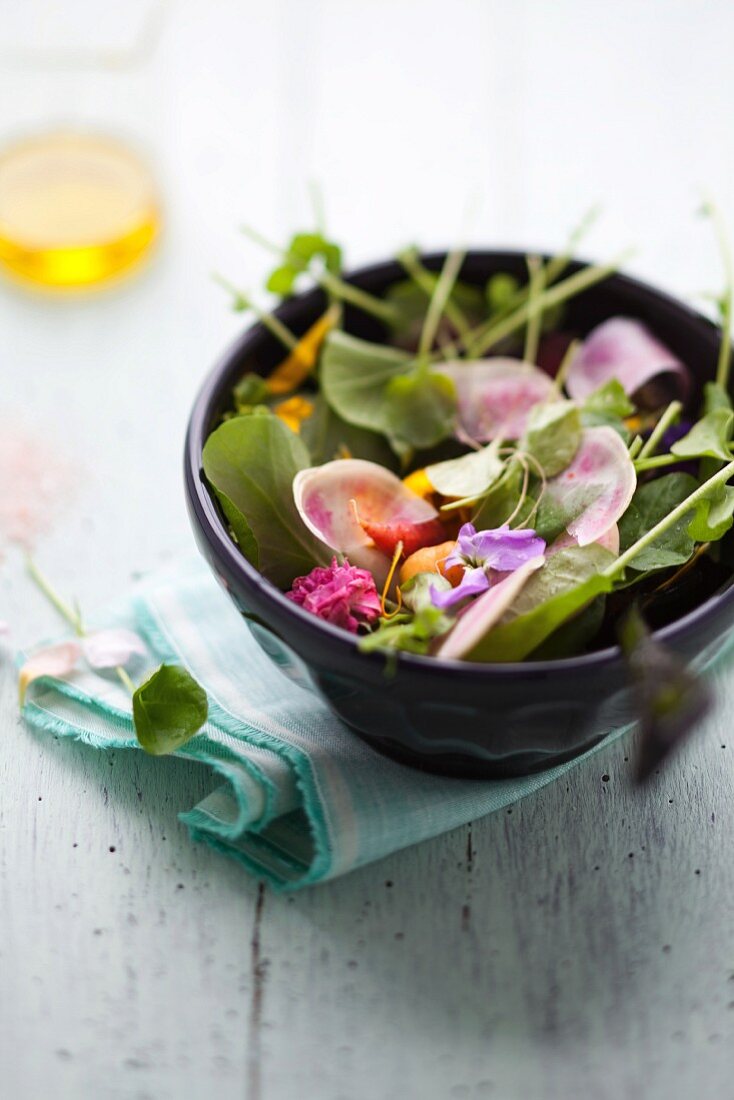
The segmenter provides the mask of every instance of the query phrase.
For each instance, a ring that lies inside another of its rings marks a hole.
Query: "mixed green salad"
[[[320,232],[297,234],[283,250],[258,239],[278,255],[266,287],[280,300],[314,281],[326,292],[324,313],[300,336],[235,290],[235,307],[255,312],[283,347],[282,359],[270,372],[246,372],[232,391],[231,405],[204,445],[203,468],[233,537],[246,559],[298,606],[355,637],[361,650],[417,654],[475,662],[511,662],[569,657],[617,642],[619,624],[633,606],[653,627],[671,621],[731,581],[732,561],[726,537],[734,516],[734,413],[729,395],[731,280],[719,302],[723,333],[716,379],[694,388],[691,367],[638,318],[607,316],[589,331],[576,332],[568,305],[616,271],[618,263],[581,267],[571,262],[580,231],[562,254],[546,260],[528,255],[524,279],[499,271],[484,286],[462,279],[465,253],[452,251],[439,270],[429,270],[415,248],[397,254],[403,274],[380,298],[341,278],[342,250]],[[369,320],[370,340],[350,334],[355,319]]]

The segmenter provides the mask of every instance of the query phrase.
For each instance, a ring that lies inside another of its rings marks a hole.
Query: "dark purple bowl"
[[[199,547],[262,646],[289,675],[310,681],[333,710],[369,745],[408,764],[449,775],[472,777],[498,777],[528,773],[560,763],[588,749],[612,729],[633,721],[635,716],[624,663],[617,646],[569,659],[488,666],[402,654],[392,672],[381,654],[360,654],[355,638],[309,614],[289,600],[250,565],[230,537],[220,510],[206,483],[201,466],[203,445],[230,402],[231,389],[247,369],[267,373],[283,355],[279,345],[259,323],[249,328],[214,367],[195,401],[185,443],[185,484],[190,515]],[[610,315],[621,314],[642,319],[689,366],[698,385],[714,377],[720,340],[718,330],[708,320],[667,295],[624,275],[614,275],[569,303],[567,325],[582,334]],[[655,634],[688,661],[713,659],[723,649],[734,623],[734,588],[725,588]],[[461,278],[480,285],[499,270],[525,280],[525,254],[515,252],[474,251],[467,255]],[[323,311],[326,303],[320,290],[290,298],[275,313],[297,333],[302,333]],[[396,261],[357,270],[348,280],[378,295],[405,275]],[[347,309],[346,327],[365,338],[380,338],[380,326],[357,310]],[[433,253],[422,258],[428,268],[439,270],[446,256]],[[570,271],[586,266],[577,261]]]

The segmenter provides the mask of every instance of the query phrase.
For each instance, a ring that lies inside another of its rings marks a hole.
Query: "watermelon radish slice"
[[[499,357],[483,360],[442,363],[438,369],[453,380],[457,393],[457,423],[459,436],[478,442],[487,442],[497,437],[507,440],[519,439],[524,432],[529,414],[534,405],[549,398],[554,388],[552,379],[534,365],[512,358]]]
[[[596,541],[598,545],[612,553],[615,557],[619,555],[620,541],[619,530],[618,525],[615,523]],[[572,548],[579,545],[575,538],[565,531],[553,541],[546,551],[546,557],[560,550],[565,549]]]
[[[604,384],[615,378],[619,381],[628,395],[635,394],[651,381],[663,375],[669,376],[677,391],[675,395],[685,399],[690,387],[690,375],[685,365],[640,322],[626,317],[615,317],[604,322],[591,331],[573,358],[566,379],[566,387],[570,396],[577,400],[583,400]]]
[[[331,549],[345,554],[350,563],[371,570],[378,586],[384,583],[397,542],[403,540],[406,555],[421,547],[445,541],[446,534],[433,505],[407,488],[397,476],[381,465],[360,459],[342,459],[300,471],[293,480],[294,501],[299,514],[310,531]]]
[[[636,487],[636,473],[625,444],[615,430],[607,426],[584,429],[580,446],[570,465],[546,484],[546,495],[566,519],[566,531],[580,547],[602,540],[626,511]]]
[[[475,647],[478,643],[499,621],[512,604],[533,573],[544,565],[545,558],[541,555],[527,562],[490,587],[486,593],[481,595],[460,614],[455,625],[436,650],[435,656],[445,659],[461,659]]]

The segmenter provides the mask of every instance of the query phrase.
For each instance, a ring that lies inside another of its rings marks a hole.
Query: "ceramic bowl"
[[[199,547],[263,648],[292,676],[316,690],[345,723],[374,748],[413,766],[460,777],[493,777],[524,774],[552,766],[585,751],[611,730],[634,720],[634,708],[623,658],[615,645],[571,659],[490,665],[402,655],[391,672],[382,654],[361,654],[353,637],[311,615],[286,598],[245,559],[234,542],[200,468],[204,443],[230,402],[231,389],[246,370],[267,373],[283,356],[279,345],[260,324],[254,324],[226,351],[206,380],[194,403],[185,448],[185,484],[190,515]],[[715,375],[720,333],[707,319],[660,291],[621,274],[610,277],[571,302],[564,325],[582,334],[604,319],[618,314],[639,318],[688,365],[698,386]],[[688,661],[705,662],[722,651],[734,626],[734,590],[725,584],[704,590],[700,603],[655,634]],[[502,251],[475,251],[467,254],[461,278],[482,285],[495,272],[509,272],[525,280],[525,254]],[[325,310],[325,299],[319,290],[290,298],[275,312],[294,331],[301,334]],[[378,296],[405,274],[396,262],[386,262],[355,271],[348,280]],[[380,327],[358,310],[346,310],[346,329],[365,338],[380,339]],[[431,270],[439,270],[445,255],[429,254],[422,259]],[[569,270],[586,266],[576,261]]]

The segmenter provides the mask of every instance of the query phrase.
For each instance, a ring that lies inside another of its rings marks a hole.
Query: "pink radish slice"
[[[461,659],[475,647],[478,643],[499,621],[512,604],[533,573],[543,566],[545,559],[542,555],[527,562],[495,584],[484,594],[479,596],[464,612],[460,614],[454,627],[436,651],[434,656],[447,659]]]
[[[580,546],[586,546],[603,538],[626,511],[636,487],[636,474],[627,449],[620,437],[610,426],[584,429],[580,446],[570,465],[547,483],[546,493],[551,501],[557,505],[563,514],[573,517],[567,524],[567,530]]]
[[[436,369],[451,378],[456,386],[458,407],[457,419],[459,431],[462,435],[478,442],[486,442],[498,436],[504,439],[517,439],[523,434],[530,410],[539,402],[548,398],[553,389],[552,379],[532,364],[515,359],[499,357],[485,360],[461,361],[442,364]]]
[[[685,399],[690,385],[689,372],[682,362],[638,321],[623,317],[616,317],[603,322],[588,335],[572,360],[566,379],[566,388],[572,399],[583,400],[608,381],[617,378],[628,395],[634,394],[654,378],[664,374],[672,376],[679,396]]]
[[[300,471],[294,479],[293,490],[296,507],[302,519],[311,532],[331,549],[345,554],[350,563],[371,570],[378,585],[385,582],[391,558],[376,547],[362,525],[393,526],[406,530],[438,518],[438,513],[432,505],[408,489],[398,477],[381,465],[360,459],[342,459]]]
[[[600,546],[616,556],[619,556],[619,548],[620,542],[618,525],[615,523],[595,542]],[[545,555],[548,556],[562,549],[572,548],[579,545],[576,539],[566,531],[559,535],[548,548]]]

